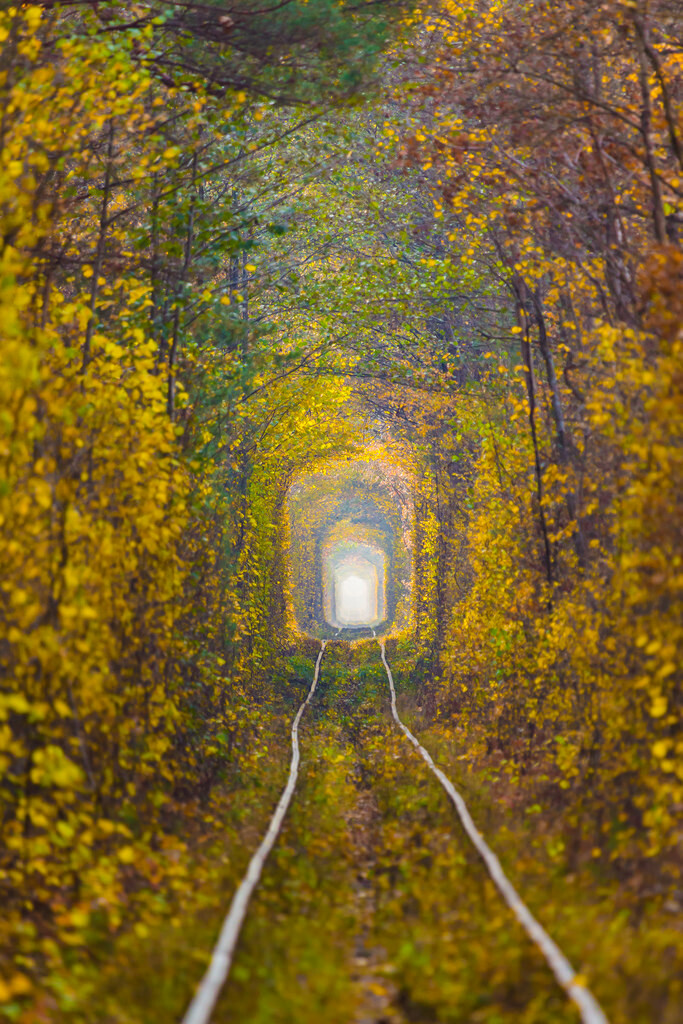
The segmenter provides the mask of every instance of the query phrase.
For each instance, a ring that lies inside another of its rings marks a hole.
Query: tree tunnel
[[[374,628],[382,623],[386,616],[386,553],[380,542],[371,542],[367,537],[368,530],[348,521],[340,521],[330,532],[322,550],[323,613],[325,622],[335,627],[369,626]]]
[[[340,629],[376,629],[379,633],[398,632],[409,629],[413,610],[413,501],[409,475],[392,462],[369,458],[362,460],[339,460],[297,475],[292,483],[286,501],[287,535],[287,600],[290,624],[295,630],[320,638]]]

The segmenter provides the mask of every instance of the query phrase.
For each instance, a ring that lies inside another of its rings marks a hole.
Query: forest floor
[[[422,761],[390,722],[386,679],[375,644],[360,645],[354,654],[333,643],[324,657],[320,686],[302,724],[300,781],[284,827],[251,903],[230,977],[213,1016],[214,1024],[456,1024],[564,1024],[578,1019],[541,957],[502,903],[456,821],[451,805]],[[675,1024],[679,991],[671,987],[673,928],[663,940],[662,922],[629,907],[629,897],[593,864],[583,874],[569,873],[552,840],[529,819],[492,800],[489,781],[466,769],[463,756],[434,729],[420,731],[419,705],[398,668],[399,709],[462,791],[478,824],[530,906],[587,980],[613,1024]],[[80,993],[89,992],[51,1020],[87,1021],[93,1024],[148,1024],[179,1020],[204,970],[232,892],[263,832],[286,775],[288,723],[283,715],[280,732],[273,732],[268,760],[283,766],[275,772],[260,762],[225,799],[224,818],[216,821],[217,836],[194,851],[196,887],[178,893],[171,918],[143,937],[132,933],[118,943],[115,961],[101,952],[82,972]],[[288,696],[294,709],[299,693]]]

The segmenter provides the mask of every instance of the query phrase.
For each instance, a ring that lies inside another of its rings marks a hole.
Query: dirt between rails
[[[333,661],[346,663],[347,674],[335,692],[335,707],[346,716],[343,730],[344,742],[353,759],[348,766],[348,781],[352,783],[354,796],[343,812],[353,868],[351,884],[353,896],[353,916],[357,923],[348,966],[349,977],[356,993],[356,1009],[348,1024],[405,1024],[406,1019],[399,1007],[399,988],[395,979],[395,968],[390,961],[388,951],[376,940],[376,918],[378,906],[376,871],[378,864],[378,847],[381,840],[381,814],[373,784],[364,766],[363,749],[366,742],[367,712],[373,720],[377,714],[380,702],[375,698],[360,707],[356,701],[365,688],[358,675],[358,645],[335,645],[330,652]]]
[[[356,935],[350,971],[351,980],[358,989],[358,1008],[351,1024],[404,1024],[405,1019],[397,1008],[398,989],[391,976],[393,969],[387,958],[387,950],[371,941],[372,927],[376,909],[376,892],[372,877],[377,861],[376,850],[380,814],[374,794],[363,782],[359,774],[354,780],[356,787],[356,800],[344,816],[356,866],[353,884],[355,907],[360,929]]]

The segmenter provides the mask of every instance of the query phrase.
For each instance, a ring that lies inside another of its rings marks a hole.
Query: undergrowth
[[[374,642],[355,646],[331,644],[324,659],[318,691],[302,723],[300,780],[286,823],[251,903],[230,976],[213,1019],[251,1024],[346,1024],[360,1019],[368,988],[389,1005],[384,1019],[392,1022],[498,1024],[568,1024],[577,1017],[540,955],[507,910],[462,831],[443,791],[390,720],[387,679]],[[676,931],[671,914],[654,902],[643,911],[607,864],[595,857],[570,870],[560,826],[537,805],[509,807],[493,774],[475,766],[442,723],[427,722],[409,662],[396,657],[400,712],[462,791],[475,818],[523,896],[601,1000],[612,1024],[675,1023],[680,990],[676,982]],[[87,960],[64,961],[65,984],[44,994],[29,1020],[146,1024],[179,1019],[203,973],[228,903],[262,834],[286,776],[289,723],[312,675],[312,661],[293,660],[277,719],[271,719],[249,761],[243,765],[239,784],[215,793],[212,806],[213,834],[190,842],[177,887],[158,896],[165,906],[156,923],[94,944]],[[358,899],[360,846],[352,811],[362,793],[370,795],[378,815],[368,825],[373,848],[367,877],[372,911],[369,922]],[[361,932],[376,961],[371,977],[360,980],[353,961]]]

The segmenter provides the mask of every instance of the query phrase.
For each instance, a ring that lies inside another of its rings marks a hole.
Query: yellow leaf
[[[9,981],[9,987],[13,994],[14,995],[27,995],[31,990],[31,983],[28,977],[22,974],[17,974]]]
[[[654,698],[653,702],[650,709],[650,713],[653,718],[658,718],[663,716],[666,712],[668,703],[666,698],[660,695]]]

